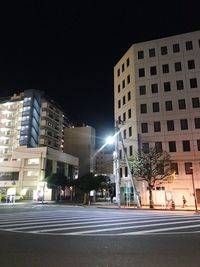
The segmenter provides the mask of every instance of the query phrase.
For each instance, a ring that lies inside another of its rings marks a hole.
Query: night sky
[[[0,1],[0,27],[1,31],[0,46],[0,97],[9,96],[17,92],[32,88],[42,90],[61,105],[67,114],[68,118],[76,125],[84,123],[94,127],[97,131],[97,137],[102,138],[113,131],[113,67],[133,43],[140,42],[196,30],[200,30],[200,19],[198,1],[160,1],[137,1],[97,0],[63,1],[19,1]]]

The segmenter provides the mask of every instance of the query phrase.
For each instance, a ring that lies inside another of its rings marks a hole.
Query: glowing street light
[[[115,140],[114,136],[108,136],[106,139],[106,144],[110,145],[114,144]]]

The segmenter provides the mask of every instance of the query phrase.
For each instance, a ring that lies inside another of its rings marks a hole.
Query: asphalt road
[[[200,262],[200,218],[199,214],[174,212],[126,210],[109,210],[93,208],[50,206],[41,205],[35,206],[30,205],[26,206],[18,206],[0,207],[0,238],[1,242],[0,255],[0,266],[5,267],[58,267],[62,266],[79,267],[106,267],[117,266],[124,267],[128,266],[139,267],[161,267],[170,266],[174,267],[199,266]]]

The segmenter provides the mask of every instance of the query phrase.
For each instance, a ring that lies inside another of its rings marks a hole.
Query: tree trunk
[[[153,209],[154,207],[153,197],[152,192],[152,188],[149,188],[149,208]]]
[[[89,194],[88,193],[84,193],[83,205],[88,205],[89,203]]]

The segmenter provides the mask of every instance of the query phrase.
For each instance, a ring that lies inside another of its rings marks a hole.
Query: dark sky
[[[200,29],[200,19],[198,1],[185,1],[181,0],[163,1],[134,0],[130,1],[105,0],[55,1],[18,1],[0,1],[0,27],[1,31],[0,46],[0,96],[9,96],[16,92],[31,88],[43,90],[63,107],[71,121],[77,124],[82,122],[93,126],[97,131],[97,135],[101,138],[112,132],[113,126],[113,67],[133,43],[139,42]]]

